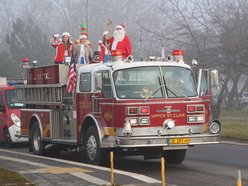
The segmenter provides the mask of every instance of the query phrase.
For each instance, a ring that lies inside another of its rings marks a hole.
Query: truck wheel
[[[101,156],[100,142],[97,130],[94,126],[90,126],[87,131],[86,134],[85,141],[84,139],[84,144],[85,152],[84,150],[85,158],[86,162],[90,164],[97,165],[99,165],[100,164]]]
[[[186,149],[181,149],[183,150],[172,150],[164,151],[163,153],[163,157],[164,157],[166,162],[170,164],[178,164],[182,163],[185,158],[186,154]]]
[[[38,122],[34,122],[34,123],[31,130],[31,148],[34,154],[39,155],[43,155],[45,151],[42,139],[41,138],[41,132],[39,127]]]
[[[7,128],[6,130],[5,128],[4,133],[4,145],[6,148],[10,148],[13,144],[12,140],[11,139],[10,134]]]

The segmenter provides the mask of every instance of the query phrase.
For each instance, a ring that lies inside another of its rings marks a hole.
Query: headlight
[[[129,118],[129,123],[132,125],[130,126],[138,125],[138,118]]]
[[[11,115],[11,118],[13,122],[16,126],[20,127],[20,120],[18,116],[16,116],[13,112]]]
[[[204,123],[205,121],[205,116],[203,115],[188,115],[187,118],[187,122],[190,123]]]
[[[220,122],[216,121],[214,121],[209,125],[209,129],[210,133],[215,134],[219,133],[221,129],[221,127]]]
[[[149,117],[141,117],[140,120],[140,125],[149,125],[150,121],[149,122]]]

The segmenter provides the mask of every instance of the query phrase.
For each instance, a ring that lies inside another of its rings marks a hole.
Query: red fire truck
[[[25,103],[27,108],[21,110],[21,136],[29,139],[30,150],[35,154],[42,155],[48,150],[47,146],[56,145],[60,148],[78,148],[88,164],[98,164],[105,158],[110,150],[119,155],[144,155],[145,159],[160,155],[165,157],[168,163],[180,163],[184,160],[187,148],[200,144],[211,144],[219,142],[221,126],[219,121],[212,119],[210,106],[211,94],[210,88],[218,84],[218,72],[215,70],[201,69],[196,83],[191,67],[177,57],[173,62],[148,62],[134,61],[130,63],[123,61],[82,65],[77,66],[77,80],[75,93],[66,93],[66,85],[68,66],[64,65],[54,65],[42,67],[28,68],[28,84],[16,86],[18,101]]]
[[[0,78],[0,141],[3,142],[5,147],[10,147],[15,143],[20,143],[27,142],[27,139],[14,136],[16,135],[20,135],[20,118],[19,120],[20,114],[20,108],[24,108],[25,105],[23,103],[19,103],[12,100],[15,100],[15,89],[13,86],[7,85],[7,81],[6,78]]]

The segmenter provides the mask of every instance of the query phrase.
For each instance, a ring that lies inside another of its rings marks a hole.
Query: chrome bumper
[[[193,134],[195,135],[190,135],[170,136],[150,137],[116,137],[116,143],[117,147],[129,148],[132,147],[163,147],[165,150],[168,146],[168,150],[170,148],[179,148],[184,146],[186,148],[189,146],[194,145],[207,144],[211,144],[220,143],[220,134]],[[172,139],[186,139],[181,143],[173,144],[171,143]]]

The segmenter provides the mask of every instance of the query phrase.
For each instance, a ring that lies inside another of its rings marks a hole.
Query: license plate
[[[190,138],[173,138],[169,140],[169,144],[189,144],[190,140]]]

